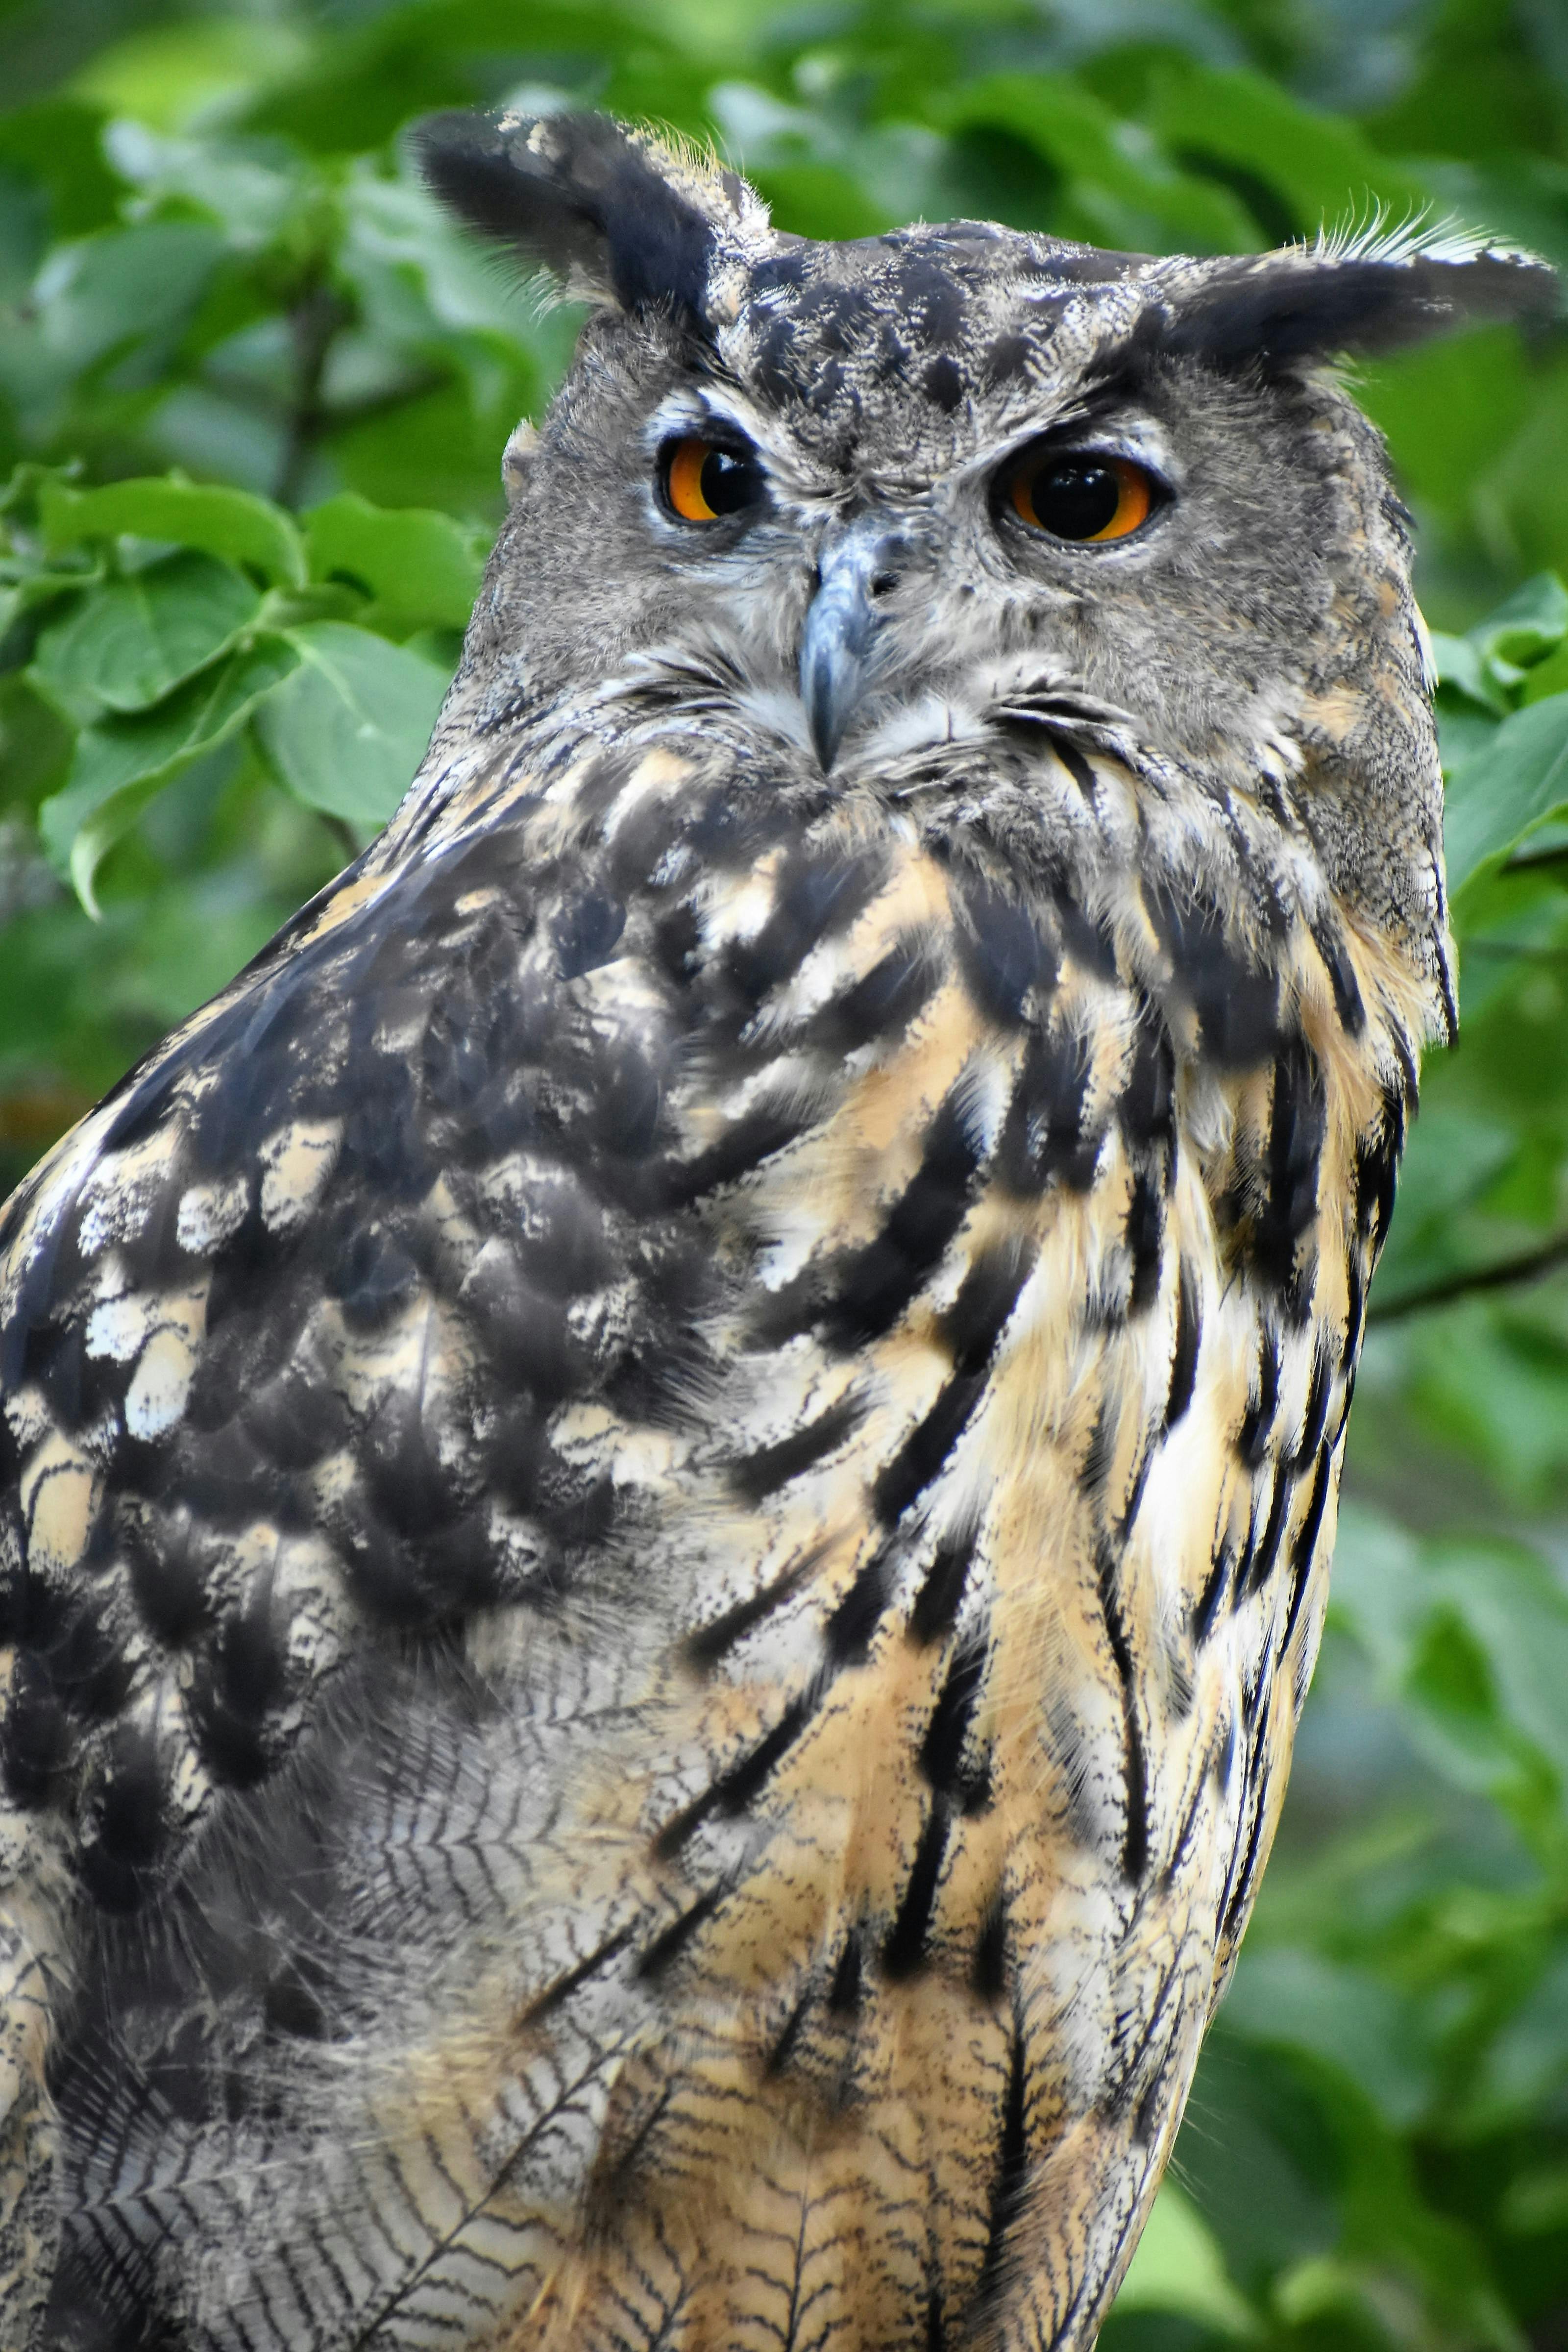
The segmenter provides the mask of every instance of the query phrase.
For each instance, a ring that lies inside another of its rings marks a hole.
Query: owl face
[[[600,303],[543,429],[513,441],[513,499],[468,646],[466,676],[493,711],[536,711],[582,691],[658,694],[792,743],[812,771],[885,786],[1048,705],[1228,792],[1308,793],[1314,847],[1332,886],[1417,929],[1440,916],[1438,777],[1402,516],[1377,436],[1332,376],[1336,353],[1391,347],[1464,315],[1515,315],[1552,300],[1552,274],[1517,254],[1411,238],[1217,260],[1146,259],[963,222],[832,246],[780,236],[743,182],[596,117],[527,121],[440,117],[422,135],[426,175],[464,218]]]
[[[894,246],[807,248],[788,260],[816,271],[794,306],[776,303],[772,266],[754,272],[734,323],[703,338],[669,320],[608,316],[592,330],[572,381],[525,463],[501,547],[514,639],[532,690],[632,660],[709,665],[763,723],[831,766],[864,768],[984,730],[989,712],[1023,688],[1070,695],[1130,720],[1142,740],[1169,753],[1242,767],[1299,721],[1307,680],[1330,654],[1334,608],[1370,536],[1397,551],[1400,533],[1368,430],[1338,395],[1128,347],[1134,301],[1125,277],[1050,292],[1049,256],[1025,237],[958,240],[915,231]],[[954,349],[922,367],[907,288],[942,287]],[[789,366],[769,365],[786,329]]]

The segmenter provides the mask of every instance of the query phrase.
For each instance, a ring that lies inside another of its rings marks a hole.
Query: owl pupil
[[[714,446],[703,461],[700,478],[700,493],[715,516],[733,514],[752,502],[757,492],[753,468],[746,460],[727,450]]]
[[[1116,474],[1103,464],[1068,460],[1041,470],[1031,486],[1035,517],[1041,528],[1068,541],[1089,540],[1107,529],[1117,515],[1121,488]]]

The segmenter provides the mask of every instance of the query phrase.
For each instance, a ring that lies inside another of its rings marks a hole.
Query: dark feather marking
[[[982,1372],[993,1356],[1036,1263],[1037,1244],[1021,1237],[988,1246],[975,1255],[956,1297],[939,1320],[938,1331],[950,1350],[955,1373],[965,1377]]]
[[[971,1984],[976,1997],[984,2002],[995,2002],[1005,1990],[1008,1950],[1007,1915],[1004,1890],[1000,1886],[985,1912],[974,1947],[971,1972]]]
[[[1161,1896],[1168,1896],[1191,1853],[1198,1821],[1205,1809],[1207,1780],[1215,1768],[1214,1743],[1211,1732],[1211,1751],[1194,1781],[1190,1799],[1165,1863],[1159,1874],[1157,1884]]]
[[[1163,1240],[1164,1205],[1163,1192],[1145,1172],[1134,1177],[1124,1232],[1126,1244],[1131,1258],[1131,1276],[1128,1302],[1131,1314],[1140,1312],[1152,1303],[1158,1289]]]
[[[1291,1039],[1275,1063],[1271,1119],[1266,1162],[1266,1197],[1258,1213],[1252,1233],[1252,1254],[1261,1274],[1299,1306],[1296,1249],[1317,1214],[1321,1160],[1326,1134],[1327,1105],[1323,1078],[1315,1055],[1304,1037]]]
[[[1267,1327],[1260,1332],[1257,1388],[1249,1394],[1248,1404],[1236,1439],[1237,1451],[1244,1465],[1255,1471],[1263,1460],[1278,1409],[1282,1374],[1281,1347],[1278,1333]]]
[[[687,1638],[684,1647],[687,1657],[699,1670],[709,1671],[753,1628],[794,1595],[821,1557],[821,1547],[814,1548],[803,1558],[791,1562],[776,1579],[752,1594],[746,1596],[709,1623],[694,1630]]]
[[[1321,1343],[1314,1350],[1313,1366],[1300,1437],[1290,1457],[1290,1468],[1298,1472],[1315,1453],[1321,1442],[1326,1422],[1331,1378],[1331,1371],[1327,1349]]]
[[[721,1883],[707,1889],[698,1899],[645,1947],[637,1962],[637,1976],[645,1981],[654,1979],[677,1960],[723,1900],[730,1890]]]
[[[162,1770],[153,1743],[136,1727],[122,1727],[113,1738],[98,1782],[86,1805],[88,1828],[80,1847],[79,1867],[85,1889],[102,1910],[122,1914],[135,1909],[153,1888],[165,1838]]]
[[[890,1529],[922,1492],[939,1476],[958,1440],[973,1416],[988,1381],[983,1370],[970,1374],[957,1374],[942,1388],[932,1406],[877,1478],[871,1490],[874,1507],[880,1523]]]
[[[604,891],[589,887],[565,901],[551,924],[559,976],[568,982],[612,960],[624,932],[627,912],[624,902]]]
[[[1124,1542],[1140,1510],[1155,1455],[1154,1433],[1148,1427],[1141,1434],[1140,1450],[1135,1461],[1124,1504],[1116,1525],[1117,1540]]]
[[[7,1795],[19,1806],[30,1808],[49,1802],[74,1749],[75,1740],[67,1713],[40,1660],[24,1651],[16,1663],[0,1733],[0,1765]]]
[[[958,1232],[968,1211],[973,1180],[981,1157],[964,1089],[954,1088],[939,1107],[926,1132],[920,1166],[874,1240],[834,1270],[834,1296],[821,1317],[828,1339],[843,1349],[858,1347],[886,1332],[905,1312]]]
[[[1105,918],[1091,913],[1070,898],[1061,898],[1055,904],[1066,951],[1083,972],[1112,983],[1119,978],[1115,936]]]
[[[1331,984],[1339,1021],[1348,1036],[1360,1036],[1365,1025],[1365,1011],[1359,984],[1342,930],[1331,914],[1323,913],[1313,920],[1310,932]]]
[[[955,943],[961,971],[980,1009],[1001,1026],[1016,1027],[1023,1020],[1026,1003],[1033,992],[1037,1003],[1057,982],[1058,959],[1054,945],[1042,933],[1034,912],[975,876],[953,880],[952,891],[963,918],[955,929]]]
[[[120,1612],[112,1590],[94,1583],[85,1590],[62,1592],[58,1621],[41,1659],[58,1697],[79,1722],[102,1721],[119,1711],[131,1687],[135,1667],[127,1654]],[[107,1553],[108,1546],[97,1537],[88,1557],[94,1566],[107,1564],[93,1556]]]
[[[1254,1800],[1248,1834],[1239,1869],[1231,1885],[1220,1926],[1221,1940],[1234,1939],[1249,1897],[1257,1866],[1266,1810],[1260,1776],[1251,1775]]]
[[[995,1153],[995,1176],[1001,1188],[1024,1198],[1037,1194],[1057,1176],[1074,1190],[1085,1190],[1092,1181],[1102,1138],[1086,1129],[1086,1103],[1092,1072],[1089,1040],[1080,1032],[1054,1029],[1030,1034]]]
[[[923,1738],[918,1761],[922,1775],[936,1792],[955,1801],[963,1812],[979,1811],[990,1799],[989,1772],[985,1767],[966,1769],[965,1758],[974,1715],[989,1664],[989,1646],[984,1633],[963,1642],[953,1656]]]
[[[977,1544],[977,1531],[971,1528],[943,1538],[939,1543],[913,1605],[909,1621],[910,1638],[920,1647],[929,1646],[949,1633],[958,1614]]]
[[[889,1596],[889,1563],[884,1547],[868,1558],[827,1620],[823,1634],[827,1656],[835,1667],[863,1661]]]
[[[773,1727],[743,1755],[655,1833],[651,1849],[659,1859],[670,1859],[706,1820],[715,1814],[733,1816],[744,1811],[812,1717],[821,1696],[820,1684],[788,1703]]]
[[[1092,808],[1097,807],[1097,782],[1092,766],[1077,746],[1064,734],[1055,734],[1052,740],[1052,747],[1062,765],[1072,778],[1087,803]]]
[[[1250,1560],[1246,1583],[1247,1592],[1260,1591],[1273,1571],[1295,1491],[1294,1483],[1287,1468],[1282,1465],[1276,1472],[1268,1517]],[[1241,1581],[1238,1578],[1236,1599],[1238,1602],[1243,1596]]]
[[[831,999],[804,1024],[804,1041],[832,1054],[847,1055],[877,1040],[906,1030],[931,996],[941,975],[941,960],[930,937],[919,934],[896,940],[878,963],[841,994]]]
[[[982,2260],[975,2300],[980,2310],[994,2305],[1004,2284],[1003,2263],[1006,2238],[1025,2210],[1028,2184],[1028,2154],[1026,2123],[1026,2082],[1022,2021],[1015,2013],[1007,2082],[1002,2106],[995,2172],[993,2179],[986,2242]]]
[[[1174,1150],[1176,1128],[1174,1116],[1175,1059],[1172,1040],[1163,1024],[1146,1010],[1140,1021],[1129,1070],[1117,1103],[1117,1121],[1131,1150],[1142,1155],[1163,1148],[1167,1153]]]
[[[788,2066],[802,2034],[817,1987],[809,1978],[764,2062],[764,2072],[771,2076],[777,2076]]]
[[[1290,1562],[1291,1591],[1289,1610],[1279,1643],[1280,1655],[1289,1645],[1302,1602],[1326,1507],[1331,1465],[1331,1445],[1321,1446],[1305,1515],[1291,1547]]]
[[[903,1898],[882,1946],[882,1962],[885,1972],[895,1983],[914,1974],[923,1961],[948,1836],[950,1816],[941,1795],[934,1795],[918,1844]]]
[[[729,1475],[732,1487],[741,1498],[755,1505],[826,1457],[858,1426],[866,1412],[865,1400],[852,1391],[838,1400],[812,1421],[772,1446],[761,1447],[731,1466]]]
[[[689,1205],[750,1173],[798,1139],[813,1122],[813,1108],[796,1104],[776,1105],[764,1102],[752,1107],[710,1146],[689,1161],[668,1161],[664,1172],[665,1193],[672,1208]]]
[[[852,855],[836,851],[826,855],[807,848],[788,858],[779,877],[773,909],[755,938],[732,943],[726,955],[727,971],[752,1010],[773,988],[795,973],[807,955],[824,940],[843,934],[870,903],[887,874],[887,857],[868,852]]]
[[[1125,1798],[1125,1823],[1121,1860],[1124,1875],[1133,1882],[1143,1876],[1149,1859],[1149,1829],[1147,1811],[1147,1770],[1142,1737],[1136,1710],[1135,1676],[1130,1644],[1116,1592],[1118,1561],[1107,1551],[1099,1562],[1099,1591],[1108,1640],[1121,1688],[1124,1728],[1123,1744],[1123,1769]]]
[[[1228,938],[1221,911],[1187,892],[1146,880],[1142,887],[1153,926],[1172,961],[1176,987],[1188,998],[1196,1012],[1205,1056],[1224,1070],[1254,1066],[1277,1050],[1281,1041],[1277,976],[1253,963]]]
[[[1165,2111],[1169,2067],[1167,2061],[1154,2074],[1144,2089],[1135,2109],[1131,2134],[1132,2144],[1140,2147],[1148,2147],[1152,2144]]]
[[[216,1778],[234,1786],[248,1786],[263,1778],[277,1759],[279,1743],[275,1721],[269,1733],[268,1717],[276,1718],[289,1696],[286,1629],[279,1620],[268,1584],[263,1580],[245,1608],[221,1620],[206,1658],[198,1657],[188,1702],[199,1750]]]
[[[1365,1305],[1366,1275],[1359,1253],[1353,1251],[1350,1254],[1347,1267],[1347,1302],[1345,1337],[1341,1353],[1340,1369],[1348,1382],[1352,1379],[1357,1352],[1361,1342]],[[1348,1393],[1343,1402],[1343,1410],[1348,1411],[1349,1398]]]
[[[1079,1486],[1086,1498],[1096,1502],[1101,1496],[1114,1457],[1119,1424],[1115,1402],[1110,1397],[1102,1396],[1086,1446],[1079,1475]]]
[[[635,1931],[629,1924],[616,1931],[589,1954],[556,1979],[525,2006],[517,2021],[520,2026],[536,2023],[562,2008],[574,1993],[613,1961],[633,1941]]]
[[[850,1928],[828,1990],[826,2006],[831,2015],[848,2017],[858,2014],[862,2004],[864,1990],[863,1930],[858,1924]]]
[[[1201,1323],[1194,1279],[1184,1260],[1180,1269],[1174,1342],[1163,1424],[1168,1433],[1185,1413],[1193,1399],[1201,1336]]]
[[[417,1265],[395,1234],[374,1223],[346,1231],[342,1254],[327,1265],[323,1282],[328,1296],[340,1301],[345,1324],[355,1333],[373,1333],[385,1327],[413,1297],[420,1282]]]
[[[945,413],[952,413],[961,404],[966,391],[965,378],[956,362],[948,354],[943,353],[930,362],[923,372],[921,381],[923,388],[931,400]]]
[[[1382,1250],[1393,1212],[1399,1163],[1405,1140],[1405,1120],[1404,1102],[1395,1092],[1385,1094],[1384,1126],[1364,1135],[1359,1139],[1355,1160],[1357,1229],[1369,1236],[1374,1255]]]

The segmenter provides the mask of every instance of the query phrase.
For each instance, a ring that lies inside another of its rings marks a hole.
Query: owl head
[[[1516,317],[1550,307],[1556,281],[1531,257],[1465,238],[1398,234],[1236,257],[1151,259],[966,221],[833,244],[784,235],[735,173],[604,118],[449,115],[422,128],[421,160],[434,189],[470,226],[595,306],[567,380],[541,430],[521,429],[507,455],[511,504],[469,642],[468,670],[492,709],[542,709],[560,696],[632,678],[742,711],[834,776],[890,775],[936,745],[971,742],[1032,698],[1116,731],[1153,755],[1244,791],[1310,777],[1328,862],[1373,858],[1394,835],[1420,839],[1431,871],[1438,787],[1405,525],[1379,439],[1335,373],[1342,355],[1385,352],[1464,319]]]

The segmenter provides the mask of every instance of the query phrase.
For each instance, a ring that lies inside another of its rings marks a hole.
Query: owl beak
[[[825,773],[832,768],[849,719],[869,684],[871,650],[883,618],[880,603],[896,584],[902,541],[888,531],[854,529],[821,556],[818,588],[808,612],[801,646],[799,667],[800,689],[814,745]]]

